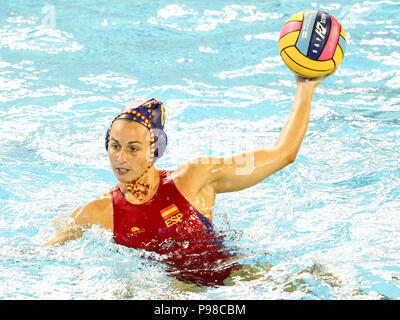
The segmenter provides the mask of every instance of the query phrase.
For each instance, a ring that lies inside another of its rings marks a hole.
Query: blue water
[[[400,74],[400,1],[394,1],[250,1],[117,1],[15,1],[1,2],[0,21],[0,299],[400,299],[400,293]],[[255,149],[272,147],[288,115],[295,92],[295,81],[277,53],[277,40],[282,23],[294,13],[307,8],[321,9],[335,16],[344,27],[348,42],[346,55],[337,72],[318,87],[313,98],[310,123],[296,162],[250,189],[218,195],[214,211],[216,228],[227,235],[227,242],[237,247],[241,254],[240,262],[259,270],[258,278],[250,281],[236,281],[236,285],[196,290],[180,287],[154,259],[154,255],[116,245],[110,234],[96,227],[87,231],[83,237],[60,246],[42,247],[41,243],[53,230],[52,219],[64,216],[107,191],[117,182],[110,169],[103,141],[106,130],[117,111],[127,102],[138,97],[156,97],[166,104],[166,131],[170,140],[167,151],[155,167],[173,169],[184,161],[203,155],[224,156]]]

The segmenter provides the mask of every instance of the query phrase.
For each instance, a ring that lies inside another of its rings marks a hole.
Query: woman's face
[[[149,161],[151,160],[149,156],[150,142],[149,130],[144,126],[138,122],[126,120],[118,120],[114,122],[110,131],[110,139],[108,149],[108,153],[112,169],[117,178],[120,182],[129,183],[139,178],[145,170]]]

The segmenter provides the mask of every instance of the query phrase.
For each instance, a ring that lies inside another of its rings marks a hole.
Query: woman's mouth
[[[129,172],[129,169],[121,168],[116,168],[116,170],[119,175],[123,175]]]

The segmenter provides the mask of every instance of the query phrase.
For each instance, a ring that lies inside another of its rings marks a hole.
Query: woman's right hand
[[[327,75],[315,78],[307,78],[294,74],[296,81],[297,85],[302,85],[302,84],[311,86],[314,89],[326,78],[336,72],[336,68],[334,71]]]

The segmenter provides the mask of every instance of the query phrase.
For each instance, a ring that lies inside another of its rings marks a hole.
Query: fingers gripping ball
[[[308,78],[313,78],[326,75],[334,71],[342,61],[346,47],[346,43],[345,34],[342,27],[334,17],[325,12],[318,10],[304,10],[294,15],[287,20],[281,29],[278,46],[281,57],[288,68],[298,75]]]

